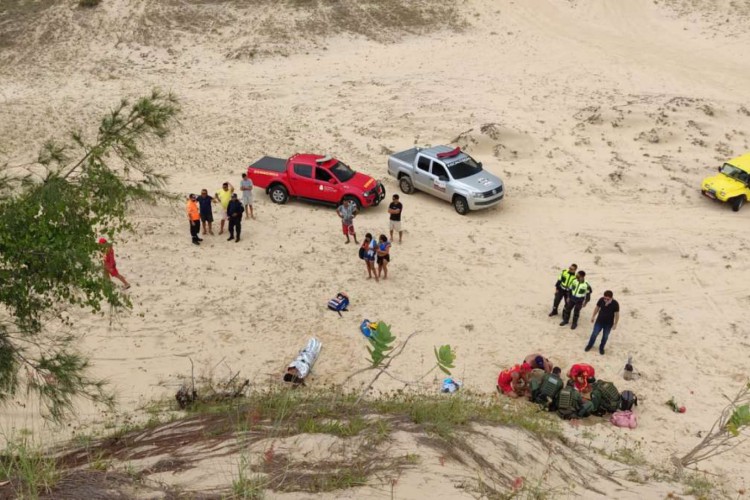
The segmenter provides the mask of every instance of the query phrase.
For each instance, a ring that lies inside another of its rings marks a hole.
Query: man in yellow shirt
[[[215,197],[219,199],[222,207],[222,218],[221,218],[219,235],[223,234],[225,223],[228,219],[227,210],[231,197],[234,192],[234,187],[228,182],[224,182],[221,189],[215,193]]]

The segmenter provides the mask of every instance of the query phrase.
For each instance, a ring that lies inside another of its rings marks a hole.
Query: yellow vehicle
[[[723,202],[729,202],[734,212],[737,212],[750,198],[750,152],[728,161],[718,168],[719,174],[707,178],[703,180],[701,190],[703,195],[709,198]]]

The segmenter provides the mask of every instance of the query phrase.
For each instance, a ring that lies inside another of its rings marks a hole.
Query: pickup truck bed
[[[286,171],[286,166],[287,160],[268,156],[264,156],[264,157],[254,163],[250,165],[250,167],[263,170],[267,170],[281,173]]]
[[[418,152],[420,151],[420,148],[415,147],[398,153],[393,154],[392,157],[401,161],[409,165],[413,165]]]

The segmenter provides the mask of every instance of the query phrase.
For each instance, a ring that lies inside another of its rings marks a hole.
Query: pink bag
[[[637,418],[635,414],[631,411],[616,411],[610,418],[610,422],[614,425],[618,427],[623,427],[633,429],[637,428]]]

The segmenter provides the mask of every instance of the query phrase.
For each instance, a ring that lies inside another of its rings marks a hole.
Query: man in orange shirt
[[[189,196],[186,207],[187,214],[190,225],[190,232],[192,239],[192,243],[199,246],[202,239],[198,237],[200,230],[200,210],[196,195],[191,193]]]

